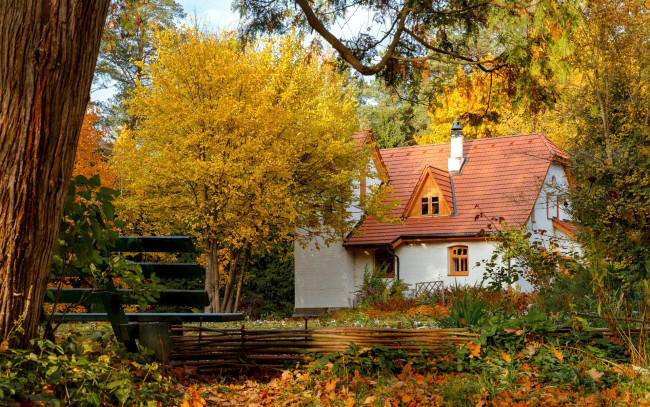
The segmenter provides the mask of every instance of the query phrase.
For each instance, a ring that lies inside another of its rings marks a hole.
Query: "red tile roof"
[[[392,224],[378,223],[371,217],[366,218],[356,232],[344,243],[345,247],[390,244],[401,238],[416,237],[436,237],[473,236],[486,228],[491,218],[500,218],[509,225],[524,225],[527,221],[540,191],[551,162],[565,163],[569,156],[542,134],[536,133],[487,139],[465,140],[462,152],[466,160],[461,173],[451,178],[455,195],[457,216],[406,218],[403,223]],[[401,217],[417,183],[426,167],[434,167],[436,173],[447,168],[447,160],[450,156],[450,144],[437,144],[379,150],[387,168],[394,196],[402,201],[393,211],[393,217]],[[436,174],[437,183],[443,174]]]
[[[571,237],[575,236],[575,226],[573,223],[566,221],[562,221],[554,219],[552,221],[553,226],[561,231]]]
[[[362,131],[355,133],[352,137],[355,142],[357,148],[361,148],[362,145],[367,144],[371,146],[372,156],[373,161],[376,169],[379,173],[382,180],[387,181],[386,174],[387,170],[381,154],[379,149],[376,144],[376,139],[375,139],[371,129],[367,129]]]

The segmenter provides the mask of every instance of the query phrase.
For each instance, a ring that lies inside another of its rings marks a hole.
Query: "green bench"
[[[137,303],[130,296],[133,290],[116,288],[110,280],[100,291],[92,288],[49,288],[44,302],[64,304],[83,304],[88,310],[92,304],[102,304],[106,312],[64,313],[49,314],[44,317],[54,322],[70,322],[79,321],[83,322],[106,321],[110,322],[117,340],[123,343],[128,351],[137,352],[136,340],[145,347],[154,349],[164,360],[171,349],[170,325],[191,322],[216,322],[239,321],[245,319],[242,313],[214,313],[192,312],[174,313],[148,312],[124,313],[124,306]],[[194,247],[189,236],[154,237],[120,237],[116,243],[115,252],[140,253],[194,253]],[[148,278],[153,273],[164,282],[168,279],[197,279],[205,276],[205,270],[197,263],[132,262],[141,267],[144,276]],[[210,303],[206,290],[187,290],[170,289],[160,292],[160,296],[154,305],[183,306],[201,310]],[[69,278],[86,280],[89,276],[79,272],[72,272]]]

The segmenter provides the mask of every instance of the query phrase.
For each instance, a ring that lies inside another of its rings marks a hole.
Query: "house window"
[[[395,278],[394,261],[394,255],[385,249],[377,249],[375,252],[375,268],[378,270],[383,270],[385,274],[384,273],[384,278]]]
[[[438,215],[439,213],[439,197],[435,196],[433,197],[431,197],[431,214],[434,215]]]
[[[434,196],[430,197],[421,197],[421,215],[425,216],[426,215],[438,215],[440,211],[440,202],[438,196]]]
[[[552,194],[548,193],[547,196],[547,219],[559,219],[560,203],[565,201],[561,195]]]
[[[450,260],[449,275],[452,276],[467,276],[469,271],[468,264],[468,250],[467,246],[454,246],[449,248],[449,256]]]

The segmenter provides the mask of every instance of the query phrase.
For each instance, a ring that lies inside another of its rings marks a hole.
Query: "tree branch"
[[[352,51],[329,31],[316,15],[309,4],[308,0],[294,0],[304,13],[310,26],[338,52],[342,58],[350,64],[356,70],[363,75],[375,75],[385,67],[389,59],[393,57],[394,52],[400,40],[402,32],[405,30],[405,22],[408,15],[408,8],[405,4],[398,16],[398,26],[392,41],[381,60],[377,64],[369,66],[362,63],[352,52]]]

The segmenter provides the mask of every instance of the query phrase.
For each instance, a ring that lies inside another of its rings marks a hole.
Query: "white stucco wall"
[[[551,164],[540,193],[534,207],[534,213],[530,218],[527,224],[528,229],[534,233],[530,240],[540,240],[547,243],[549,238],[553,238],[567,250],[578,250],[578,245],[569,236],[555,228],[552,223],[552,219],[548,219],[547,204],[547,193],[560,194],[567,193],[569,189],[568,181],[564,167],[558,164]],[[560,204],[560,220],[569,221],[571,218],[568,212],[568,208]],[[539,231],[546,231],[543,234]]]
[[[400,260],[399,274],[401,279],[415,287],[415,283],[442,280],[445,286],[462,285],[471,285],[480,284],[485,273],[483,265],[476,266],[477,262],[490,259],[496,246],[494,242],[483,240],[477,240],[467,241],[459,240],[457,241],[448,241],[437,243],[411,243],[400,246],[395,251]],[[468,261],[469,271],[468,276],[449,276],[449,249],[453,246],[468,246]]]
[[[353,277],[354,262],[353,253],[345,250],[341,244],[332,244],[327,248],[320,240],[320,250],[316,250],[315,245],[311,244],[303,249],[298,243],[294,243],[295,257],[295,308],[344,307],[348,307],[349,287],[349,282]]]

